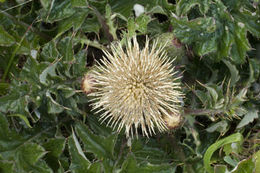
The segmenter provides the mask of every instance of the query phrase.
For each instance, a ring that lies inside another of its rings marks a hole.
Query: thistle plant
[[[180,84],[177,80],[181,77],[176,77],[176,73],[177,73],[172,65],[173,60],[169,58],[163,50],[165,46],[158,46],[158,40],[153,43],[150,48],[149,39],[146,39],[145,48],[141,49],[137,41],[136,36],[132,40],[128,40],[125,49],[118,43],[111,45],[111,53],[104,50],[105,56],[97,66],[95,70],[91,72],[94,91],[89,95],[94,97],[92,105],[96,113],[101,112],[100,120],[103,122],[107,120],[107,124],[115,129],[119,132],[124,128],[127,137],[134,134],[138,134],[138,129],[141,129],[143,135],[150,136],[156,133],[156,127],[160,133],[166,131],[170,128],[167,121],[175,121],[177,125],[180,121],[180,101],[183,96],[182,92],[180,90]]]

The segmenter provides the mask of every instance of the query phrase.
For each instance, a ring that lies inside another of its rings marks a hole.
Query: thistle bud
[[[166,124],[169,129],[173,129],[179,126],[180,124],[182,119],[180,114],[174,114],[171,116],[164,116],[163,118]]]
[[[94,79],[91,74],[92,73],[89,73],[85,74],[85,75],[83,79],[82,78],[82,83],[81,87],[82,89],[85,93],[86,94],[88,95],[89,93],[93,92],[93,85],[94,87],[93,83]]]

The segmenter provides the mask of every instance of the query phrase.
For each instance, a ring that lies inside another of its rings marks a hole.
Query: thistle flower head
[[[142,50],[134,36],[133,41],[129,40],[127,41],[126,50],[119,44],[113,44],[111,48],[111,53],[104,51],[106,57],[98,63],[97,70],[93,71],[92,75],[94,79],[94,83],[95,92],[91,93],[90,96],[95,96],[93,100],[93,108],[98,112],[102,112],[101,117],[102,122],[108,120],[107,124],[120,131],[124,128],[127,136],[137,134],[137,130],[140,128],[142,130],[142,134],[148,136],[155,134],[155,127],[161,132],[168,130],[167,124],[165,121],[165,117],[171,118],[172,116],[179,115],[180,99],[183,95],[179,90],[181,85],[176,80],[179,78],[174,77],[176,73],[171,64],[172,63],[163,50],[163,46],[158,48],[157,43],[159,42],[154,42],[151,48],[149,48],[149,41],[147,38],[145,46]]]

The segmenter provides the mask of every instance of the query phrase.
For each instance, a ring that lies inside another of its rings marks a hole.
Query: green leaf
[[[228,61],[223,59],[222,61],[224,62],[229,69],[231,76],[230,87],[233,87],[240,78],[239,73],[235,65],[232,64]]]
[[[58,49],[61,54],[62,56],[63,54],[63,61],[65,61],[65,63],[71,62],[73,59],[73,39],[70,37],[66,37],[64,38],[60,41],[58,45]]]
[[[133,154],[129,154],[127,158],[124,162],[120,171],[120,173],[130,172],[141,173],[157,173],[161,172],[161,173],[165,172],[174,173],[176,168],[175,166],[168,164],[162,164],[156,165],[152,164],[145,162],[147,163],[138,163]]]
[[[253,158],[249,158],[251,159],[247,159],[243,160],[240,162],[238,164],[235,168],[236,169],[232,170],[232,173],[251,173],[251,172],[253,173],[255,169],[255,164]]]
[[[54,3],[55,4],[47,6],[50,8],[48,10],[44,11],[41,13],[42,17],[43,20],[51,23],[64,19],[73,15],[76,11],[73,7],[72,9],[71,1],[69,0],[64,0],[62,1],[54,1]]]
[[[203,14],[207,13],[208,9],[209,11],[209,7],[210,3],[209,0],[182,0],[178,1],[178,2],[176,6],[176,11],[178,16],[183,15],[187,15],[190,10],[195,6],[198,5],[201,13]]]
[[[43,157],[46,153],[43,147],[40,146],[36,144],[32,143],[28,143],[19,148],[17,154],[16,153],[16,158],[21,162],[25,162],[30,165],[34,165],[39,159]],[[26,165],[21,165],[24,166]]]
[[[86,64],[87,63],[86,60],[86,53],[88,53],[84,50],[81,51],[79,51],[75,56],[75,60],[76,58],[75,62],[72,67],[73,69],[73,75],[76,76],[82,76],[87,71]]]
[[[218,49],[217,53],[218,59],[222,59],[223,57],[227,57],[229,55],[231,48],[231,46],[234,41],[234,39],[232,33],[230,31],[229,27],[226,25],[222,27],[218,40]]]
[[[194,45],[194,51],[200,56],[202,56],[217,51],[217,47],[218,43],[217,41],[217,37],[215,34],[217,27],[215,20],[211,17],[200,18],[200,17],[193,20],[188,21],[186,17],[184,18],[179,18],[173,14],[173,17],[171,18],[171,22],[173,26],[175,36],[183,43],[189,44],[193,44],[196,39],[196,43]]]
[[[15,159],[16,162],[18,167],[18,172],[33,172],[31,171],[42,173],[52,173],[52,171],[43,160],[40,160],[46,153],[43,147],[33,143],[27,143],[29,144],[25,144],[19,148],[18,149],[16,152]]]
[[[46,154],[46,152],[43,147],[35,143],[31,143],[27,140],[33,136],[29,135],[30,134],[24,135],[24,133],[17,134],[15,131],[9,130],[8,126],[9,126],[8,122],[4,116],[0,112],[0,170],[3,169],[9,169],[11,165],[9,163],[8,165],[9,161],[12,161],[13,165],[14,172],[24,173],[31,172],[48,173],[52,173],[52,171],[47,165],[41,158]],[[4,161],[1,160],[1,155],[4,159]],[[7,163],[2,165],[1,163]]]
[[[22,144],[25,140],[23,137],[17,134],[13,131],[9,130],[9,125],[7,120],[5,116],[1,112],[0,115],[0,155],[1,157],[1,152],[5,152],[6,151],[11,150]]]
[[[135,156],[135,158],[137,161],[138,162],[143,162],[147,161],[152,164],[156,164],[165,163],[169,162],[171,159],[167,154],[166,152],[159,148],[146,146],[145,143],[138,140],[134,140],[131,146],[132,147],[132,151]]]
[[[81,123],[77,123],[75,127],[76,131],[78,135],[82,141],[84,145],[84,147],[87,152],[91,152],[95,154],[99,159],[105,158],[109,158],[113,159],[114,157],[114,147],[116,142],[117,136],[116,134],[113,134],[107,137],[105,137],[98,135],[93,134],[87,126]]]
[[[248,6],[248,5],[253,2],[248,1],[233,0],[232,0],[228,1],[226,1],[224,2],[227,7],[231,8],[231,10],[239,10],[239,8]]]
[[[75,14],[68,18],[63,20],[60,23],[58,27],[58,34],[56,35],[56,39],[57,38],[62,35],[62,34],[68,30],[73,27],[73,29],[77,31],[81,26],[84,22],[86,18],[90,11],[89,9],[85,9],[83,10],[79,9]]]
[[[207,107],[210,101],[210,99],[207,93],[199,90],[195,90],[195,93],[198,98],[202,103],[205,107]]]
[[[13,36],[12,36],[5,31],[3,27],[4,26],[0,26],[0,46],[9,46],[13,45],[16,41]]]
[[[209,39],[209,37],[212,37],[212,33],[214,33],[216,29],[216,24],[213,18],[211,17],[201,18],[197,18],[193,20],[189,21],[187,21],[187,18],[178,18],[177,16],[173,16],[171,19],[171,22],[174,28],[174,33],[179,40],[183,43],[189,44],[193,42],[193,40],[197,40],[197,42],[201,41],[205,41]]]
[[[88,5],[88,1],[84,0],[71,0],[72,7],[87,7]]]
[[[103,166],[101,162],[97,161],[98,162],[94,162],[93,165],[92,163],[89,169],[88,170],[89,173],[94,173],[101,172],[105,171],[103,170]],[[83,173],[85,173],[84,171]]]
[[[23,112],[25,107],[22,106],[27,106],[23,103],[25,103],[25,101],[24,97],[20,98],[21,97],[18,91],[15,92],[13,92],[9,94],[7,94],[4,96],[0,97],[0,104],[1,112],[3,112],[7,113],[9,111],[13,113],[14,112],[19,112],[19,111]]]
[[[139,3],[137,4],[143,5],[148,4],[146,0],[142,1],[134,0],[130,1],[126,0],[116,1],[118,0],[110,0],[109,4],[110,4],[111,7],[113,12],[119,13],[127,18],[130,17],[133,11],[133,5]],[[154,0],[150,1],[150,4],[154,3],[153,2],[153,1]]]
[[[250,65],[250,73],[252,73],[251,70],[253,71],[254,75],[253,75],[255,79],[259,79],[258,78],[260,75],[260,61],[257,59],[249,59]],[[252,70],[251,68],[252,65]]]
[[[48,104],[47,102],[48,109],[48,113],[51,114],[55,114],[63,112],[65,107],[61,105],[57,102],[55,100],[52,95],[55,95],[56,98],[57,96],[56,94],[49,91],[46,92],[46,96],[48,99]]]
[[[56,71],[56,67],[58,63],[58,62],[53,63],[55,64],[50,64],[48,67],[43,70],[39,76],[39,81],[43,84],[47,85],[49,84],[47,78],[48,75],[53,77],[58,75],[56,73],[55,69]]]
[[[54,170],[55,170],[60,166],[59,163],[59,158],[63,151],[65,147],[65,139],[63,138],[52,138],[47,141],[47,142],[42,145],[48,153],[46,155],[46,161],[50,167]]]
[[[147,32],[147,27],[148,23],[152,20],[150,16],[143,14],[139,16],[136,18],[135,24],[136,30],[144,34],[145,33]]]
[[[143,6],[144,6],[145,10],[146,11],[150,13],[155,13],[166,14],[166,9],[174,8],[172,7],[173,5],[169,3],[165,0],[141,0],[143,1],[137,0],[130,0],[132,1],[126,0],[120,0],[122,1],[114,0],[109,0],[109,3],[112,9],[112,11],[118,13],[126,18],[129,18],[132,14],[133,16],[133,7],[135,4],[139,4]]]
[[[243,136],[239,133],[234,133],[236,134],[233,134],[218,141],[211,145],[206,151],[203,158],[204,164],[206,171],[210,172],[208,173],[212,173],[214,172],[212,167],[211,166],[211,158],[214,152],[221,147],[228,144],[237,142],[241,142],[243,140]]]
[[[35,87],[41,88],[40,83],[40,74],[51,64],[44,62],[40,63],[36,60],[32,58],[28,58],[23,68],[23,69],[20,74],[20,77],[24,80],[31,84],[32,85],[33,83]]]
[[[112,128],[108,127],[103,123],[104,124],[100,124],[100,121],[99,121],[97,116],[93,115],[88,115],[88,124],[90,127],[94,132],[103,136],[110,136],[113,132]]]
[[[260,36],[260,31],[259,16],[259,12],[255,11],[256,12],[252,12],[248,10],[241,8],[241,10],[238,10],[233,13],[232,14],[233,17],[238,21],[244,24],[248,31],[254,35],[254,36],[259,38]]]
[[[192,11],[192,16],[199,16],[194,18],[189,15],[190,20],[185,16],[177,17],[174,13],[171,20],[174,30],[175,35],[181,42],[192,45],[194,52],[200,56],[206,55],[210,53],[216,55],[215,60],[218,61],[224,58],[229,56],[235,63],[240,64],[245,62],[246,52],[251,48],[246,35],[247,33],[246,31],[251,29],[255,34],[258,34],[256,30],[258,26],[255,22],[257,21],[256,16],[252,22],[245,17],[246,16],[241,16],[241,20],[237,17],[234,24],[234,18],[232,17],[233,11],[229,13],[229,9],[222,1],[218,1],[211,3],[207,0],[193,0],[189,1],[185,0],[181,0],[177,2],[176,11],[178,15],[184,15],[190,11],[190,9],[197,5],[199,5],[201,13],[203,14],[203,10],[201,8],[203,3],[205,8],[205,17],[203,18],[199,15],[195,15],[195,10]],[[245,9],[244,11],[242,7],[238,10],[247,13]],[[249,27],[246,26],[248,21],[250,22]],[[257,15],[257,12],[251,14],[258,16]],[[235,10],[234,15],[238,14]],[[208,22],[210,18],[213,21]],[[200,22],[196,24],[199,20]]]
[[[222,121],[215,123],[206,129],[206,131],[211,133],[216,131],[222,133],[220,134],[224,134],[227,130],[228,125],[227,121],[223,120]]]
[[[89,168],[91,164],[89,160],[88,160],[83,152],[79,142],[74,132],[72,132],[72,136],[69,137],[68,142],[69,150],[71,158],[71,163],[70,168],[73,172],[78,173],[85,173]]]
[[[128,22],[127,26],[128,30],[128,36],[131,37],[134,35],[135,35],[136,31],[138,31],[143,34],[147,32],[147,27],[148,23],[152,20],[151,17],[145,14],[141,14],[143,15],[138,16],[136,19],[132,18],[129,19]]]
[[[254,119],[255,119],[259,118],[258,111],[256,110],[250,110],[249,112],[245,114],[243,118],[239,123],[236,128],[238,129],[243,127],[254,121]]]
[[[0,159],[0,172],[3,173],[13,173],[14,168],[14,164],[10,161],[1,161]]]
[[[237,23],[234,27],[234,31],[233,29],[234,35],[234,43],[231,50],[231,58],[236,64],[240,64],[244,62],[245,62],[246,54],[246,52],[250,49],[250,45],[247,38],[247,34],[246,30],[245,25],[244,23]]]
[[[117,40],[117,36],[116,32],[117,30],[117,26],[114,25],[114,19],[115,15],[112,14],[111,7],[107,4],[105,9],[106,13],[105,15],[106,23],[109,29],[109,33],[112,35],[114,40]]]
[[[223,96],[222,89],[218,86],[214,84],[203,84],[199,82],[199,84],[206,88],[211,97],[210,101],[211,103],[210,107],[216,109],[218,109],[223,106]]]
[[[223,159],[225,162],[234,167],[237,165],[237,161],[236,161],[233,159],[228,155],[227,157],[226,155]]]
[[[43,7],[43,8],[47,10],[50,6],[52,1],[46,0],[40,0],[41,4]]]
[[[82,31],[86,33],[90,33],[93,32],[97,35],[98,35],[101,27],[96,16],[94,16],[90,18],[86,18],[88,19],[84,21],[81,27]]]
[[[239,142],[235,142],[224,145],[223,150],[227,156],[231,154],[232,153],[239,154],[242,150],[242,143],[241,141]]]
[[[61,92],[63,93],[65,98],[68,99],[68,98],[73,96],[75,93],[76,95],[76,93],[75,89],[69,87],[65,85],[59,85],[57,88],[57,90],[63,91]]]
[[[253,156],[253,157],[255,160],[255,173],[256,173],[260,172],[260,150],[258,150]]]
[[[6,92],[7,92],[9,87],[9,83],[4,82],[0,82],[0,96],[6,94]]]
[[[53,41],[51,41],[47,43],[43,46],[41,53],[41,57],[45,60],[51,62],[52,62],[57,59],[58,59],[59,55],[60,56],[58,51],[56,47],[56,43]]]
[[[28,122],[28,118],[24,115],[20,114],[12,114],[8,116],[13,117],[18,117],[22,119],[29,128],[32,128],[32,125],[31,127],[29,120]]]
[[[216,39],[217,38],[213,37],[210,39],[206,40],[202,42],[197,43],[194,47],[194,51],[200,56],[202,56],[208,54],[212,52],[215,52],[217,49],[217,44]]]
[[[225,165],[216,165],[214,168],[214,173],[230,173]]]

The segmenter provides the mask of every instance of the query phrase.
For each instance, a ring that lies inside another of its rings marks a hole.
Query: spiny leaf
[[[75,127],[76,131],[83,143],[85,147],[84,147],[86,151],[94,153],[97,157],[101,159],[104,158],[109,158],[113,159],[114,157],[114,148],[117,136],[116,134],[113,134],[107,137],[100,136],[93,134],[87,126],[81,123],[77,123]]]
[[[250,111],[244,115],[243,119],[240,121],[236,128],[238,129],[243,127],[254,121],[254,119],[257,119],[259,117],[258,112],[257,110],[252,110]]]
[[[231,76],[231,78],[230,87],[234,86],[234,85],[240,78],[239,73],[235,65],[232,64],[228,61],[223,59],[222,61],[226,64],[229,69]]]
[[[84,153],[76,136],[74,132],[72,132],[72,136],[70,137],[69,138],[68,143],[71,159],[71,163],[70,168],[73,172],[78,173],[83,173],[87,171],[85,170],[88,170],[91,164],[89,160],[86,157]]]

